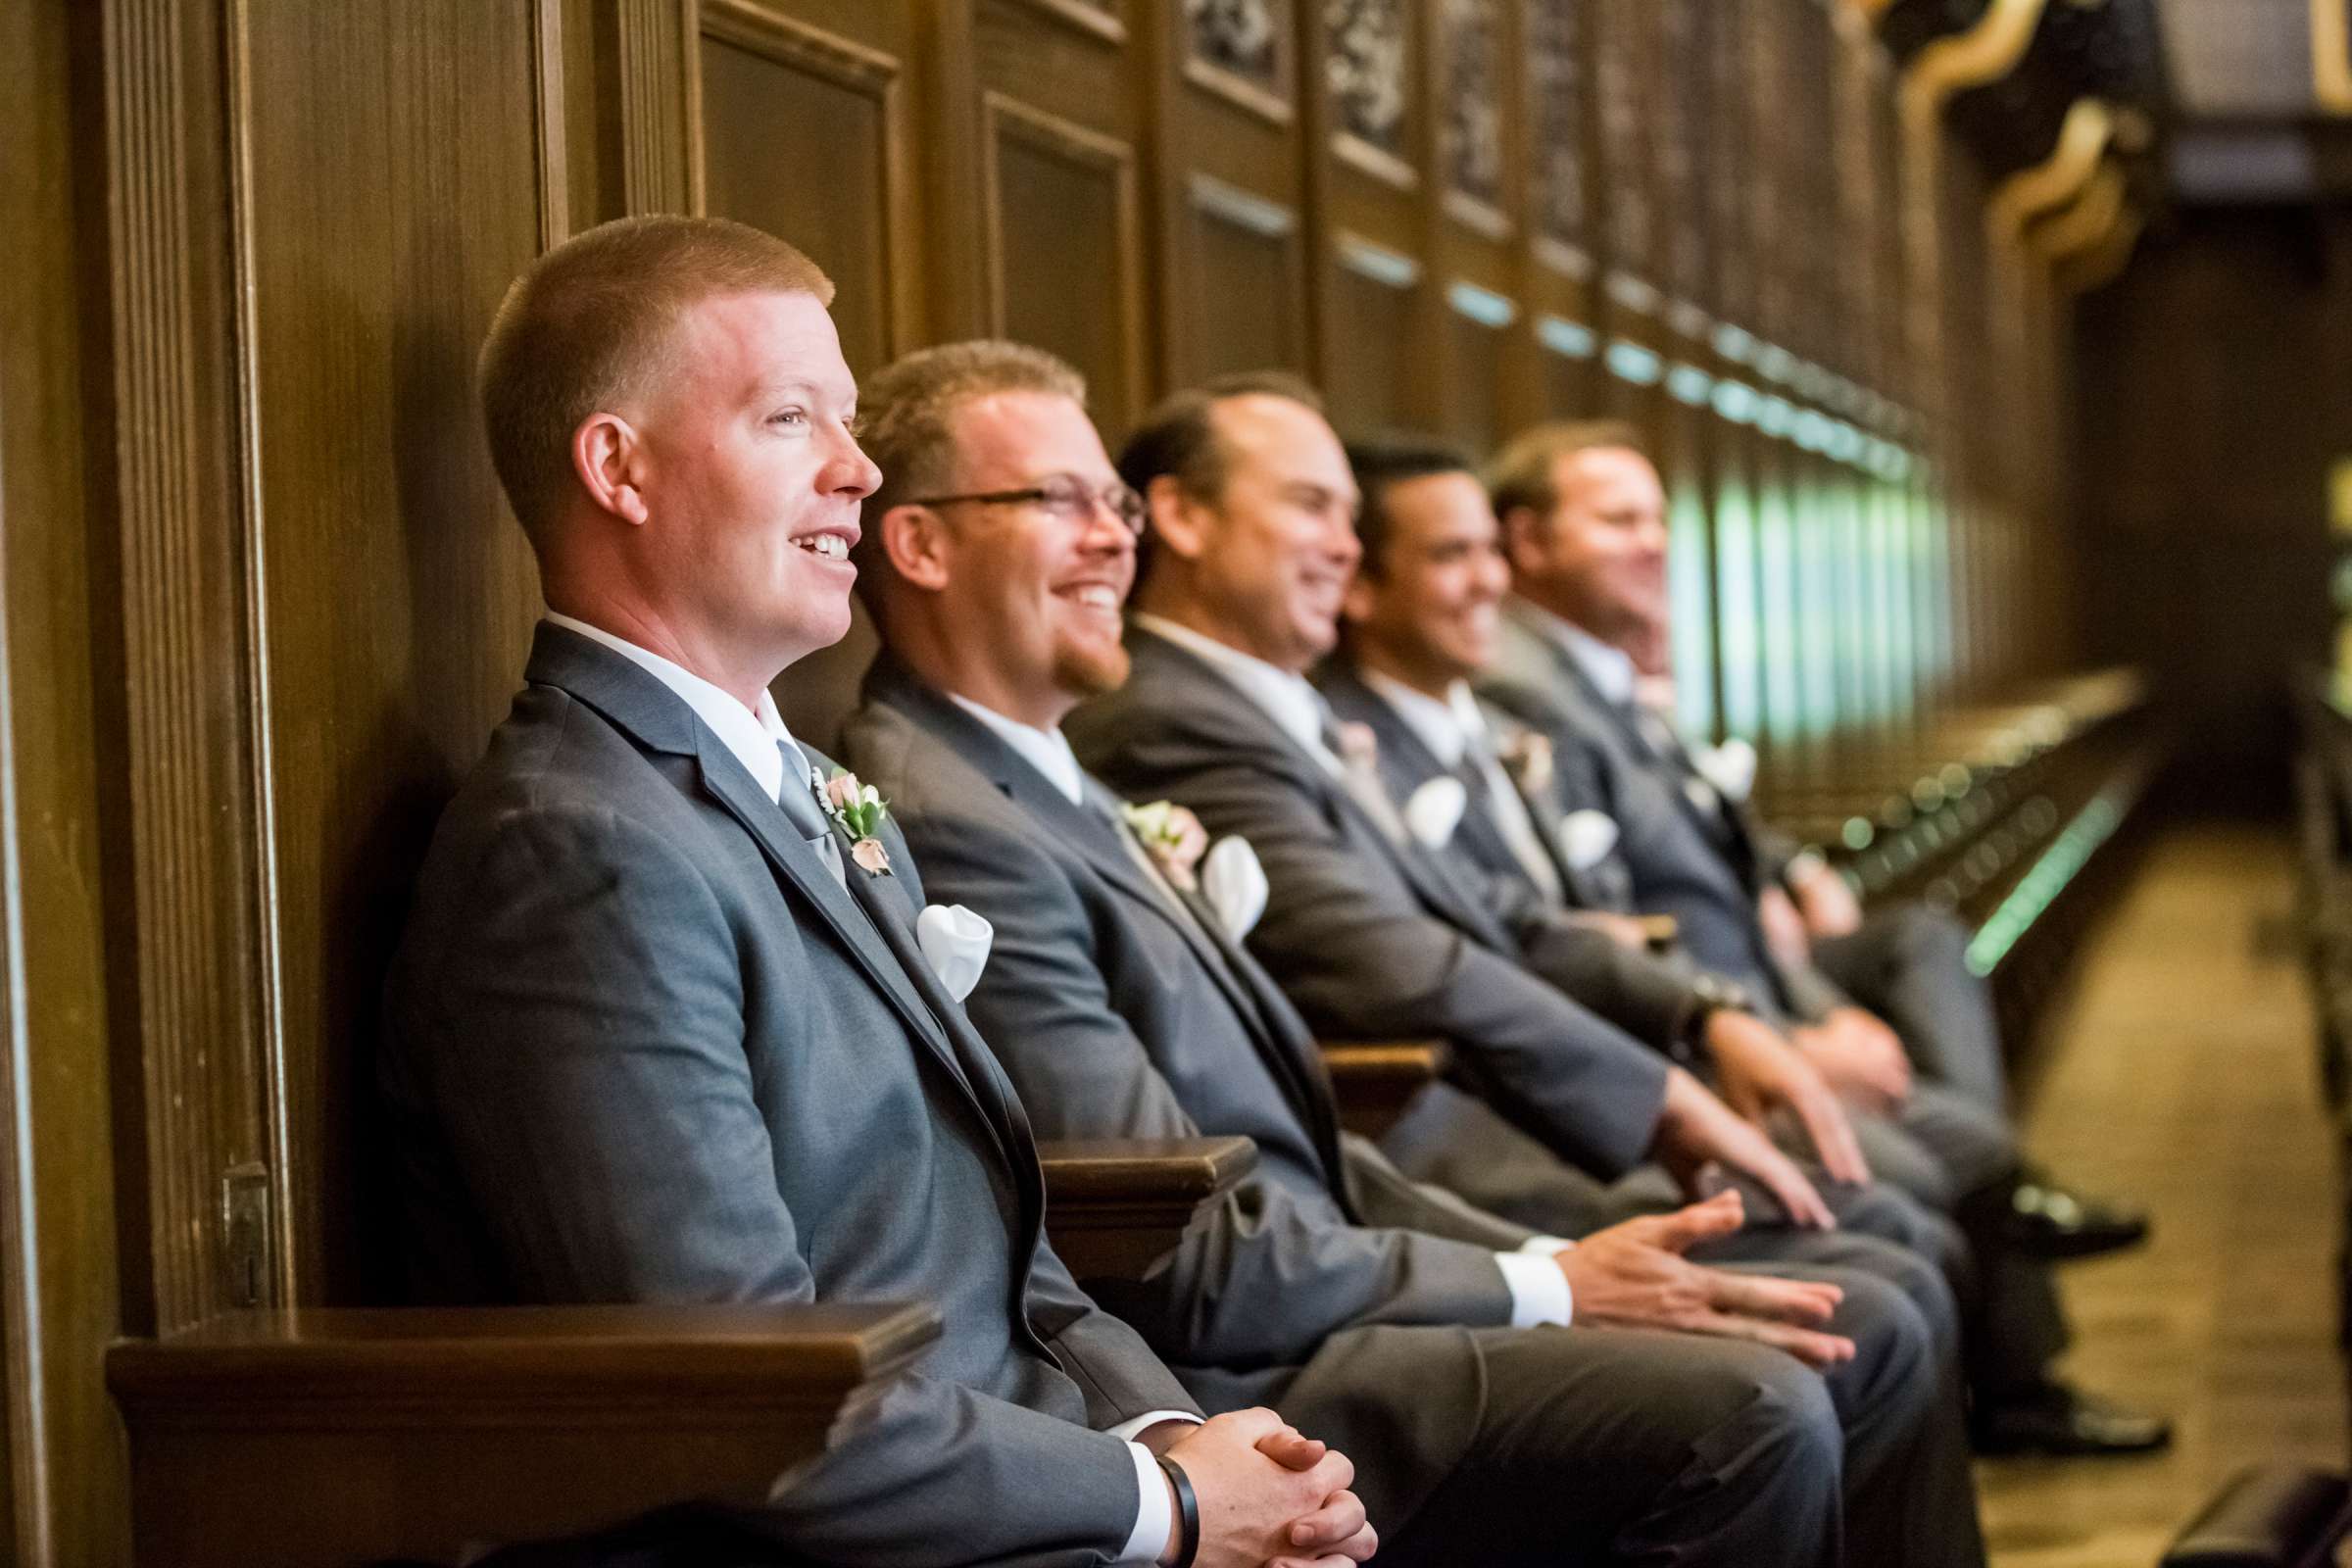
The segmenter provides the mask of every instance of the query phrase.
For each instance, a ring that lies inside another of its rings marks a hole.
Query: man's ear
[[[1343,619],[1350,625],[1359,625],[1371,618],[1377,609],[1377,590],[1369,580],[1364,564],[1360,562],[1350,576],[1342,601],[1341,612]]]
[[[896,574],[908,585],[936,593],[945,589],[950,581],[949,539],[940,514],[926,507],[908,504],[892,507],[873,524],[879,530],[877,541]]]
[[[1175,556],[1189,561],[1199,558],[1206,549],[1206,529],[1210,526],[1209,510],[1192,497],[1173,474],[1162,474],[1151,480],[1145,494],[1150,515],[1150,526],[1155,544]]]
[[[650,513],[641,486],[647,474],[643,439],[628,421],[616,415],[600,413],[589,416],[573,432],[570,454],[575,476],[597,508],[633,525],[643,526],[650,521]]]
[[[1540,566],[1544,525],[1544,519],[1532,507],[1514,506],[1500,516],[1501,543],[1505,560],[1515,577],[1536,574]]]

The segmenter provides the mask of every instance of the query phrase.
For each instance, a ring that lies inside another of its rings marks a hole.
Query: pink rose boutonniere
[[[1555,772],[1552,745],[1548,737],[1531,728],[1515,727],[1500,737],[1497,749],[1498,760],[1522,793],[1539,796],[1548,790]]]
[[[1209,845],[1209,836],[1192,811],[1164,800],[1147,805],[1129,805],[1122,808],[1126,822],[1168,882],[1182,892],[1194,892],[1198,887],[1196,868]]]
[[[888,875],[891,869],[885,847],[877,836],[889,808],[873,787],[862,785],[854,773],[837,769],[823,787],[822,799],[837,823],[851,837],[850,858],[868,875]]]
[[[1341,760],[1348,767],[1359,772],[1370,773],[1378,768],[1379,751],[1377,733],[1370,725],[1359,721],[1342,721],[1335,726]]]

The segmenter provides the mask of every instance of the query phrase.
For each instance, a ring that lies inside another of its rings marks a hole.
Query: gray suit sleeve
[[[1261,1180],[1227,1199],[1146,1282],[1089,1281],[1089,1289],[1121,1316],[1144,1327],[1153,1347],[1177,1363],[1254,1365],[1302,1361],[1330,1333],[1370,1323],[1498,1325],[1509,1321],[1512,1299],[1489,1250],[1395,1229],[1354,1228],[1304,1213],[1288,1195]],[[1041,1138],[1196,1137],[1200,1132],[1112,1001],[1094,954],[1088,915],[1066,879],[1021,839],[973,821],[918,814],[906,818],[936,897],[977,909],[997,927],[988,965],[965,1006],[1014,1081]]]
[[[1352,1133],[1342,1135],[1342,1152],[1350,1198],[1368,1225],[1399,1227],[1457,1241],[1490,1252],[1517,1250],[1536,1232],[1484,1211],[1445,1189],[1408,1178],[1370,1141]]]
[[[1232,745],[1177,732],[1164,722],[1146,735],[1132,732],[1101,770],[1133,799],[1173,798],[1189,806],[1214,834],[1239,834],[1252,845],[1269,878],[1271,899],[1249,944],[1317,1029],[1337,1038],[1379,1039],[1437,1037],[1453,1044],[1458,1061],[1505,1112],[1569,1161],[1610,1178],[1637,1164],[1649,1147],[1664,1099],[1667,1065],[1663,1059],[1520,965],[1424,913],[1391,868],[1358,852],[1319,808],[1312,785],[1294,776],[1287,757],[1237,753]]]
[[[607,808],[521,810],[501,823],[466,871],[463,891],[432,906],[445,922],[395,1002],[396,1028],[466,1183],[526,1298],[558,1301],[813,1301],[815,1285],[774,1176],[774,1155],[750,1076],[736,938],[717,899],[691,863],[641,826]],[[853,1565],[1027,1556],[1075,1565],[1108,1561],[1133,1528],[1137,1499],[1133,1462],[1118,1440],[919,1373],[903,1377],[818,1459],[780,1483],[762,1526],[815,1558]]]

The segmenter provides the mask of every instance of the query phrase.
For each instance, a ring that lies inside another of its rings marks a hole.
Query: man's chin
[[[1122,644],[1111,644],[1081,649],[1066,647],[1058,651],[1055,665],[1056,684],[1063,692],[1080,701],[1110,694],[1123,686],[1130,672],[1130,658]]]

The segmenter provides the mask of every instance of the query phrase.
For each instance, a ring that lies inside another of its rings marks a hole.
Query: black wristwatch
[[[1690,990],[1690,1003],[1677,1046],[1688,1059],[1703,1059],[1706,1029],[1713,1016],[1720,1011],[1753,1011],[1752,998],[1740,985],[1710,973],[1700,973],[1693,978]]]

